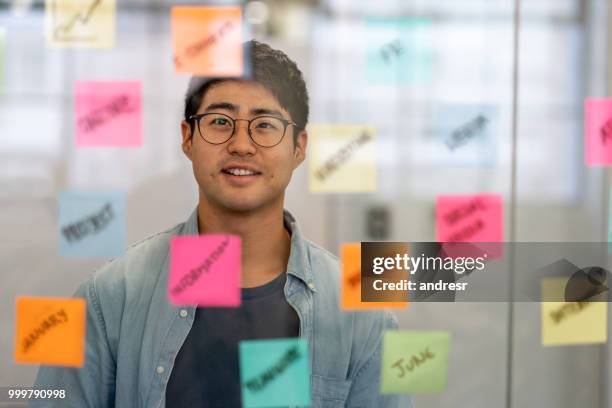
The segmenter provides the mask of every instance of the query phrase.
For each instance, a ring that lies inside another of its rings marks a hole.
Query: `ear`
[[[294,164],[293,168],[296,168],[305,160],[308,137],[306,130],[302,130],[298,135],[295,140],[294,151]]]
[[[193,137],[189,123],[187,121],[183,120],[181,123],[182,145],[182,149],[184,153],[189,159],[191,161],[193,161],[192,154],[193,141]]]

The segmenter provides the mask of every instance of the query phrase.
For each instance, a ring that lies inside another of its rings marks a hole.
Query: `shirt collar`
[[[294,276],[300,280],[311,290],[316,292],[315,287],[314,276],[311,269],[305,240],[301,233],[294,216],[289,211],[284,210],[283,214],[284,218],[284,224],[290,233],[291,237],[291,243],[290,254],[287,266],[287,274]],[[180,235],[196,235],[199,233],[198,228],[198,213],[197,206],[185,223]]]

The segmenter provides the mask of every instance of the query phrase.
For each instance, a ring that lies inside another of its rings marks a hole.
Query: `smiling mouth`
[[[235,176],[242,176],[240,177],[248,176],[252,176],[259,175],[262,173],[253,170],[241,168],[228,168],[222,170],[223,173]]]

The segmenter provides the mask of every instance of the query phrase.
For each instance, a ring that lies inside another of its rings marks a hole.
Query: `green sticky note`
[[[299,406],[310,405],[310,366],[307,340],[298,338],[289,338],[285,339],[259,340],[242,341],[239,345],[242,406],[246,408],[267,407]]]
[[[366,60],[365,68],[367,82],[373,85],[395,85],[425,83],[429,83],[431,79],[431,70],[433,55],[431,44],[431,20],[423,18],[397,17],[369,17],[365,19],[366,39],[366,48],[365,52]]]
[[[431,393],[440,392],[445,389],[447,381],[450,335],[446,332],[412,331],[386,331],[384,335],[381,376],[381,394],[424,393]]]

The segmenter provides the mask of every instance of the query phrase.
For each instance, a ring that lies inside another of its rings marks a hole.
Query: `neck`
[[[260,286],[272,280],[280,274],[286,272],[290,249],[290,237],[283,224],[283,207],[284,201],[281,197],[279,202],[272,206],[246,212],[234,211],[219,207],[200,197],[198,208],[198,226],[200,234],[230,234],[239,236],[241,240],[241,286],[245,288]]]

